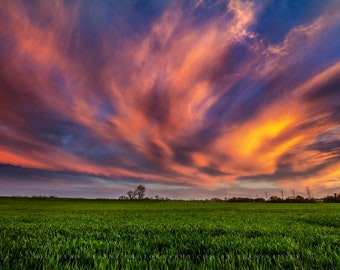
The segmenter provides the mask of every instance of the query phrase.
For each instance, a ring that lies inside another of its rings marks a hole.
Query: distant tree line
[[[51,196],[43,195],[35,195],[29,196],[15,195],[17,196],[13,196],[11,197],[20,198],[26,198],[41,199],[59,199],[59,197],[58,196],[50,195]]]
[[[340,193],[334,193],[333,197],[332,195],[320,198],[314,198],[310,196],[310,192],[308,188],[307,189],[308,193],[308,197],[307,198],[303,198],[305,197],[299,195],[292,197],[285,198],[285,199],[274,196],[270,197],[269,202],[278,203],[308,203],[323,202],[327,203],[334,202],[340,202]]]
[[[285,198],[276,196],[272,196],[268,199],[260,198],[240,197],[236,197],[228,198],[226,197],[223,199],[215,197],[210,199],[202,200],[190,200],[193,201],[204,201],[227,202],[255,202],[278,203],[314,203],[318,202],[331,203],[340,203],[340,192],[338,193],[334,193],[334,195],[330,195],[322,198],[312,198],[309,193],[309,197],[305,198],[299,195]],[[172,200],[167,197],[163,197],[156,195],[153,197],[145,197],[146,189],[144,185],[139,185],[132,191],[127,191],[127,196],[123,195],[119,197],[119,200]],[[22,196],[19,195],[11,197],[24,198],[47,199],[60,199],[56,196],[46,196],[40,195],[26,196]],[[85,199],[83,198],[73,198],[76,199]]]
[[[334,193],[334,196],[327,196],[322,199],[324,201],[322,202],[331,203],[340,203],[340,192],[337,194],[338,193]]]
[[[295,196],[297,197],[287,198],[283,199],[276,196],[272,196],[270,197],[268,202],[275,203],[314,203],[318,201],[320,201],[319,200],[312,198],[305,198],[299,195]]]
[[[236,197],[228,198],[226,197],[223,199],[216,197],[210,199],[206,199],[205,201],[226,202],[255,202],[278,203],[310,203],[323,202],[327,203],[334,202],[340,202],[340,193],[336,193],[332,196],[327,196],[323,198],[316,199],[311,197],[310,192],[308,186],[307,188],[308,198],[303,198],[305,197],[299,195],[295,196],[295,192],[293,192],[294,196],[285,198],[283,196],[283,191],[281,191],[281,198],[277,196],[272,196],[268,199],[261,198],[257,197],[258,198],[244,197]],[[126,193],[127,195],[123,195],[119,197],[119,200],[170,200],[168,197],[164,198],[157,195],[153,198],[154,197],[145,197],[146,188],[142,185],[138,185],[133,191],[131,190]],[[194,201],[203,201],[201,200],[191,200]]]
[[[222,199],[218,198],[211,198],[210,201],[217,201],[238,202],[258,202],[279,203],[313,203],[317,202],[334,203],[339,203],[340,201],[340,193],[334,193],[334,195],[316,199],[314,198],[308,197],[310,198],[305,198],[299,195],[292,197],[285,198],[281,198],[277,196],[271,196],[267,201],[263,198],[238,197],[226,198]]]

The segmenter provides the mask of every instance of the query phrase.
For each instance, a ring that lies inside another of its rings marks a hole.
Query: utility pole
[[[281,191],[281,197],[283,201],[284,199],[284,193],[282,189]]]
[[[308,195],[308,199],[311,199],[310,191],[308,186],[307,185],[306,190]]]

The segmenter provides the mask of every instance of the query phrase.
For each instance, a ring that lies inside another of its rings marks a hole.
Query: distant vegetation
[[[272,196],[268,199],[261,198],[239,197],[234,197],[221,199],[216,197],[214,198],[203,200],[189,200],[192,201],[202,201],[225,202],[255,202],[278,203],[315,203],[319,202],[330,203],[340,203],[340,193],[334,193],[334,195],[330,195],[325,197],[319,198],[305,198],[299,195],[295,196],[296,197],[281,198],[277,196]],[[138,185],[134,191],[128,191],[127,194],[128,196],[123,195],[118,198],[120,200],[172,200],[167,197],[162,197],[156,194],[155,197],[145,197],[146,188],[142,185]],[[52,199],[58,199],[58,196],[44,196],[34,195],[30,197],[28,196],[14,196],[12,197],[25,198],[29,198]],[[110,200],[108,199],[96,198],[99,200]],[[79,199],[85,199],[83,198],[76,198]]]
[[[215,197],[210,199],[210,201],[243,202],[257,202],[280,203],[304,203],[327,202],[325,203],[334,202],[340,202],[340,193],[334,193],[334,195],[316,199],[311,197],[310,194],[309,188],[307,188],[308,194],[307,199],[299,195],[286,198],[276,196],[272,196],[268,199],[261,198],[239,197],[225,198],[223,199]],[[171,200],[168,197],[164,198],[157,195],[153,198],[154,197],[145,197],[146,188],[142,185],[138,185],[134,191],[128,191],[127,194],[128,196],[123,195],[119,197],[119,200],[137,200],[135,199],[143,200],[141,199],[148,200]],[[209,201],[208,199],[204,201]],[[200,201],[202,200],[197,200]],[[282,192],[283,195],[283,191]]]
[[[339,203],[340,201],[340,193],[334,193],[334,195],[332,196],[328,196],[321,198],[305,198],[299,195],[295,196],[296,197],[281,198],[277,196],[271,196],[267,201],[263,198],[253,198],[235,197],[228,199],[226,197],[224,201],[233,202],[258,202],[279,203],[314,203],[318,202],[333,203]],[[216,198],[215,198],[211,200],[216,200]]]

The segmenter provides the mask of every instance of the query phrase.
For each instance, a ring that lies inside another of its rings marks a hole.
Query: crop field
[[[238,203],[214,202],[160,201],[126,201],[58,199],[0,198],[0,269],[180,269],[340,269],[340,204],[328,204],[324,203],[304,204]]]

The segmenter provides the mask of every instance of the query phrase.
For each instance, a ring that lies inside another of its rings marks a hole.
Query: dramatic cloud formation
[[[331,193],[340,189],[340,3],[336,1],[251,1],[247,0],[213,1],[198,0],[194,1],[139,0],[129,1],[5,1],[0,2],[0,173],[1,195],[42,194],[95,197],[120,195],[137,183],[146,183],[150,196],[157,193],[179,198],[203,198],[208,196],[263,195],[265,191],[294,190],[303,192],[308,185],[315,196]]]

